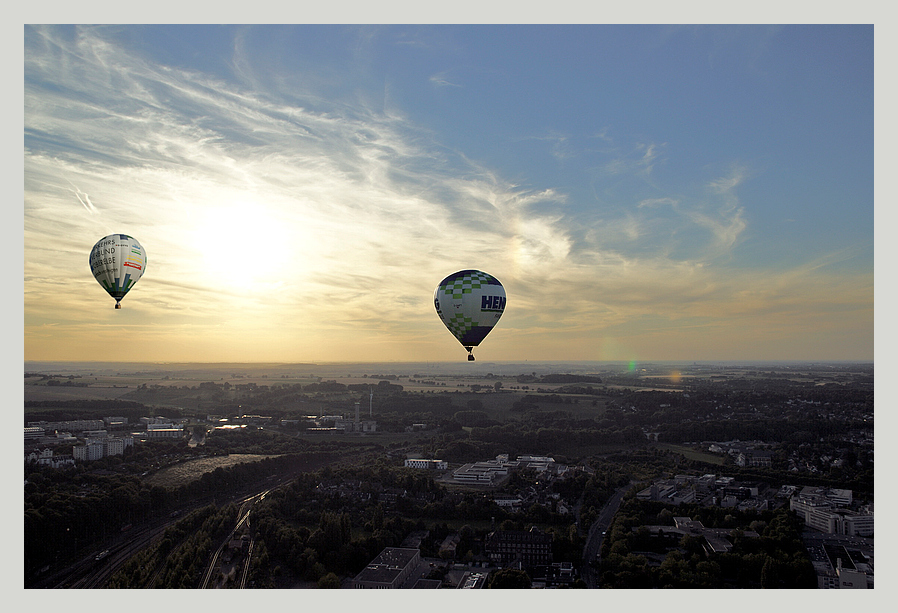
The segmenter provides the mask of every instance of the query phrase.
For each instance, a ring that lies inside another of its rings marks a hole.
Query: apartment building
[[[529,531],[503,530],[496,530],[487,536],[484,547],[486,554],[492,563],[499,566],[515,566],[521,568],[536,566],[544,566],[552,563],[552,535],[543,532],[534,527]]]

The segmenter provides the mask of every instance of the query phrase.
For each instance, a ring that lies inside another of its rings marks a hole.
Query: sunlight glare
[[[290,257],[289,241],[283,238],[284,232],[283,223],[261,205],[242,202],[223,207],[211,209],[205,215],[201,231],[207,242],[203,249],[205,267],[217,284],[226,289],[243,291],[247,290],[268,291],[275,289],[282,284],[284,271],[289,269],[288,261]]]

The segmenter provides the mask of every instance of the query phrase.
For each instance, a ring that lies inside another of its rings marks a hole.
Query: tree
[[[340,581],[337,575],[333,572],[329,572],[318,580],[318,589],[340,589]]]
[[[531,579],[525,571],[517,569],[501,569],[490,574],[488,585],[488,589],[529,589],[532,583]]]

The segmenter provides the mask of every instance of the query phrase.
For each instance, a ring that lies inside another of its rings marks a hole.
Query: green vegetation
[[[236,505],[231,504],[219,509],[211,505],[195,511],[167,530],[159,543],[144,550],[134,556],[112,576],[106,587],[115,589],[128,588],[182,588],[191,589],[199,587],[205,568],[205,564],[222,541],[233,528],[238,510]]]
[[[609,588],[816,588],[816,576],[801,540],[802,523],[794,514],[785,509],[762,513],[742,513],[734,509],[685,505],[674,508],[655,502],[642,502],[631,495],[622,505],[611,526],[602,548],[601,586]],[[724,553],[711,553],[706,550],[703,536],[690,534],[681,535],[674,530],[674,514],[702,522],[703,527],[726,529],[733,548]],[[653,533],[648,530],[649,525],[670,526],[670,530]],[[747,531],[757,531],[759,536],[748,535]]]
[[[724,465],[726,460],[725,456],[704,452],[698,451],[692,448],[681,445],[659,443],[656,447],[659,449],[682,455],[689,460],[712,465]]]

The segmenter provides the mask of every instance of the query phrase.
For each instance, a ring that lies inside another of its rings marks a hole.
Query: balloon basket
[[[121,309],[122,307],[120,303],[116,303],[115,307],[113,308],[117,309]]]

